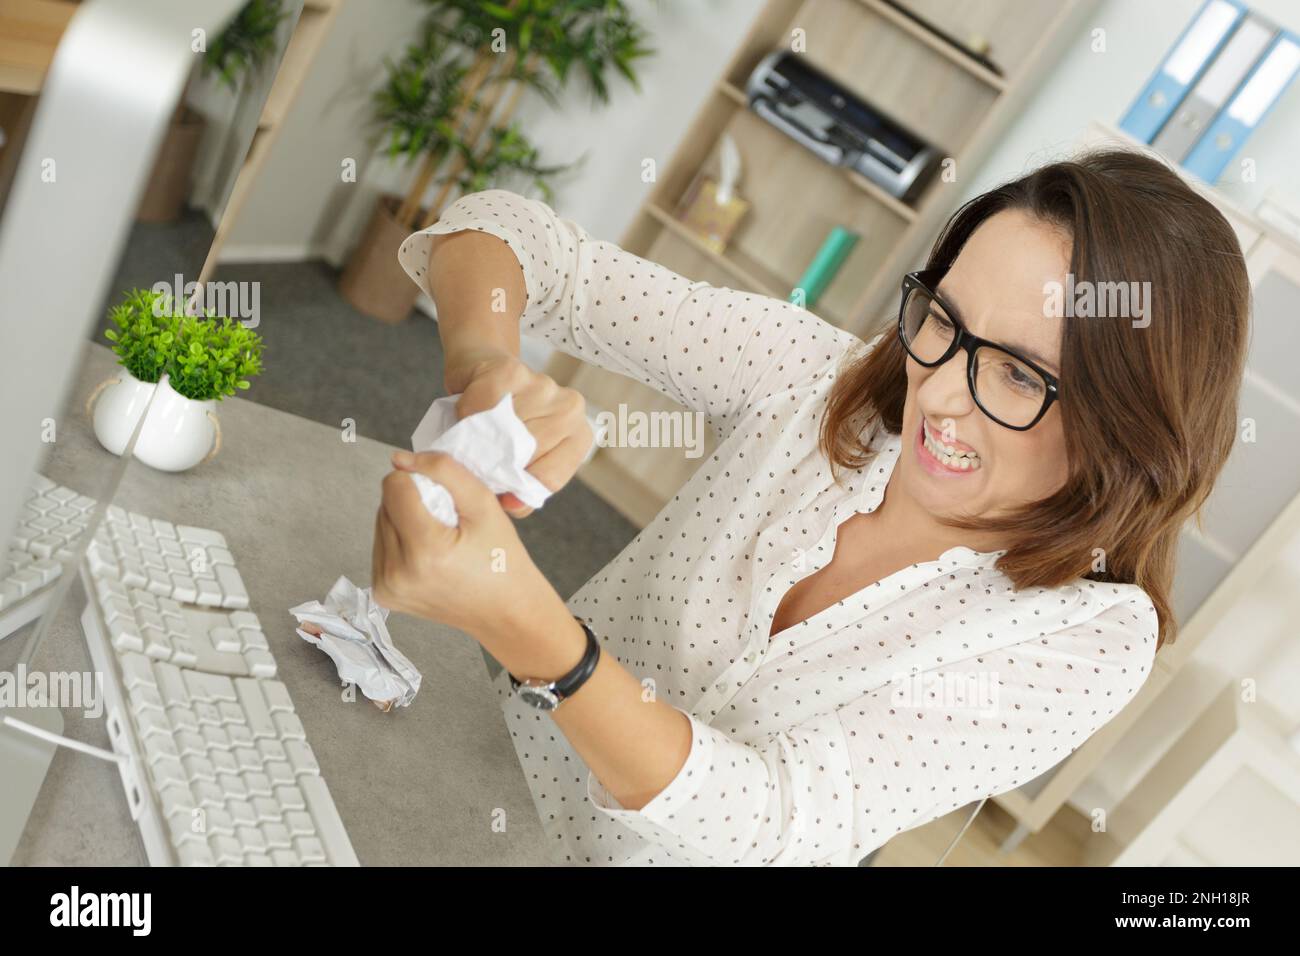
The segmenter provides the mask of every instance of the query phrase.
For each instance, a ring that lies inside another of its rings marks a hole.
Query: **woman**
[[[1206,498],[1233,444],[1250,294],[1240,248],[1226,220],[1163,165],[1139,154],[1107,150],[1043,168],[967,203],[944,228],[923,270],[905,278],[898,324],[866,343],[787,302],[691,281],[590,235],[543,204],[499,189],[466,195],[400,249],[404,268],[438,305],[448,392],[462,392],[460,415],[490,408],[507,391],[539,445],[529,470],[553,490],[570,479],[593,440],[578,396],[518,362],[520,329],[582,359],[642,381],[710,419],[721,444],[647,528],[565,604],[529,559],[503,506],[521,516],[446,455],[397,453],[376,522],[374,595],[386,606],[447,623],[473,636],[506,669],[493,681],[556,859],[575,864],[854,864],[897,833],[1036,778],[1067,756],[1135,696],[1174,628],[1169,599],[1177,532]],[[421,471],[452,492],[462,523],[449,529],[424,513],[410,471]],[[1133,289],[1124,315],[1081,315],[1079,290]]]

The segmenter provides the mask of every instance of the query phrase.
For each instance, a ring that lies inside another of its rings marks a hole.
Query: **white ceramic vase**
[[[134,450],[134,457],[149,466],[162,471],[179,472],[194,467],[218,447],[219,429],[215,413],[215,400],[199,401],[185,398],[172,389],[165,374],[157,384],[141,382],[124,369],[102,387],[92,410],[93,429],[102,446],[114,454],[121,456],[137,423],[148,406],[149,412]]]

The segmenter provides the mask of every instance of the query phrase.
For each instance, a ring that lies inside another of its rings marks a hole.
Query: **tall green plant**
[[[464,160],[464,169],[454,177],[463,194],[495,187],[512,185],[517,181],[526,181],[548,203],[554,202],[554,194],[547,178],[574,165],[548,166],[541,163],[539,149],[525,137],[518,123],[512,123],[507,126],[489,130],[486,143],[478,150],[468,149],[458,138],[453,144]]]
[[[427,31],[422,41],[409,44],[401,60],[386,60],[386,82],[374,95],[375,115],[387,133],[387,152],[390,158],[403,157],[409,159],[420,156],[430,149],[456,142],[458,138],[452,120],[462,97],[462,86],[469,69],[458,58],[451,44],[439,35]]]
[[[109,318],[117,328],[104,331],[120,363],[133,377],[142,382],[155,383],[160,380],[174,351],[177,325],[180,313],[167,294],[145,289],[133,289],[125,293],[123,301],[110,309]]]
[[[429,9],[418,40],[409,46],[400,60],[386,62],[387,80],[375,96],[376,118],[384,131],[389,157],[423,161],[402,207],[405,217],[417,212],[428,184],[452,179],[469,192],[523,179],[550,199],[551,191],[546,179],[571,167],[541,164],[538,151],[518,123],[503,123],[477,142],[466,142],[457,126],[470,126],[492,84],[517,82],[536,91],[552,106],[558,106],[560,91],[575,71],[584,74],[596,99],[605,104],[609,100],[608,71],[614,70],[639,89],[633,63],[654,52],[645,42],[646,35],[621,0],[517,0],[511,5],[480,0],[424,0]],[[513,55],[510,70],[497,70],[470,100],[466,82],[473,63],[481,57],[501,57],[501,39]],[[465,160],[460,172],[433,179],[434,169],[450,154]]]
[[[276,36],[280,22],[289,15],[283,8],[283,0],[249,0],[232,21],[216,38],[206,52],[203,63],[205,71],[215,71],[222,82],[233,90],[242,74],[261,65],[277,48]]]
[[[639,91],[639,83],[633,68],[634,62],[656,52],[647,43],[648,35],[621,0],[516,0],[513,4],[483,0],[425,0],[434,12],[429,27],[476,53],[492,49],[497,30],[502,31],[508,47],[518,51],[519,76],[552,104],[575,68],[584,76],[596,100],[606,104],[610,98],[606,75],[611,68],[622,75]],[[543,70],[526,71],[522,66],[532,53],[549,69],[550,76]]]

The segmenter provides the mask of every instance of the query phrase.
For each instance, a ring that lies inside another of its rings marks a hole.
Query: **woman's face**
[[[1004,427],[987,416],[974,402],[967,385],[967,353],[963,348],[942,365],[928,369],[907,356],[908,391],[903,416],[903,453],[899,461],[902,490],[921,510],[935,516],[992,516],[1054,493],[1064,482],[1067,474],[1064,436],[1057,402],[1031,429],[1020,431]],[[1045,286],[1049,281],[1064,284],[1069,265],[1070,241],[1063,232],[1020,211],[1007,210],[989,217],[971,236],[936,291],[957,313],[956,318],[972,333],[1031,357],[1041,356],[1040,366],[1059,377],[1061,319],[1044,317]],[[959,450],[975,451],[978,461],[966,470],[946,468],[926,451],[920,439],[924,421],[932,436]]]

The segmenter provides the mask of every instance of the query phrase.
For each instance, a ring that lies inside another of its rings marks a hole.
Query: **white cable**
[[[14,729],[45,740],[110,762],[121,763],[127,760],[125,756],[90,745],[49,731],[9,716],[0,716],[0,722]]]
[[[941,866],[952,850],[957,844],[970,826],[984,805],[987,800],[987,796],[981,800],[963,826],[950,843],[944,852],[933,865],[936,867]]]

